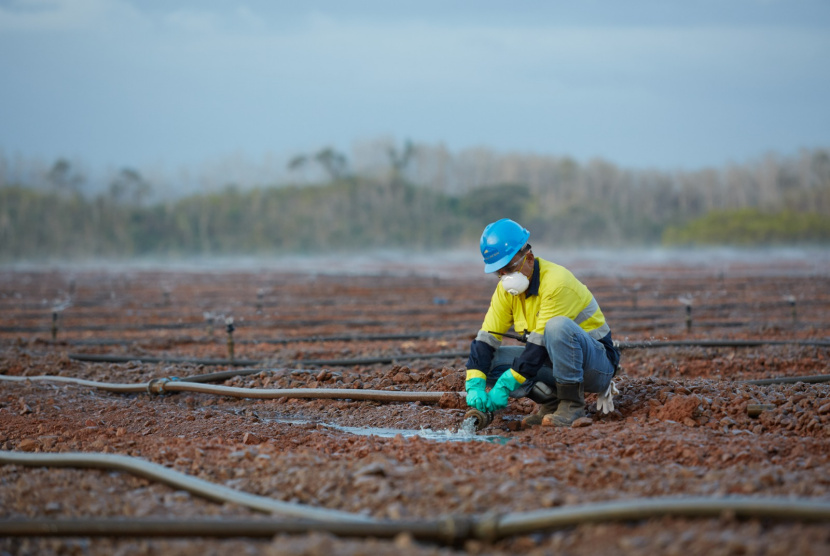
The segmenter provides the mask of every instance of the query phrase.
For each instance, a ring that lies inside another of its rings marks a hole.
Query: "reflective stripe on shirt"
[[[573,319],[576,324],[581,324],[590,318],[599,310],[599,306],[594,297],[592,296],[591,300],[587,306]]]

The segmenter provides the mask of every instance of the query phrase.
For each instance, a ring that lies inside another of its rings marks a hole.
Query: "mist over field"
[[[443,250],[427,253],[413,253],[407,250],[380,250],[350,253],[268,256],[184,257],[176,259],[147,257],[116,260],[101,259],[81,261],[19,261],[4,265],[7,270],[18,272],[55,270],[66,275],[68,284],[73,274],[96,270],[105,273],[124,273],[159,270],[184,273],[259,273],[264,277],[274,274],[293,276],[300,282],[311,280],[316,276],[387,276],[437,278],[459,278],[496,283],[496,277],[483,273],[483,265],[477,246],[470,245],[465,249]],[[731,248],[727,247],[689,248],[635,248],[612,250],[590,249],[564,249],[548,245],[534,245],[536,256],[567,267],[581,278],[602,277],[634,278],[667,273],[677,277],[701,278],[715,281],[723,276],[768,277],[817,277],[830,275],[830,250],[823,248]],[[443,294],[439,287],[435,289],[436,298]]]

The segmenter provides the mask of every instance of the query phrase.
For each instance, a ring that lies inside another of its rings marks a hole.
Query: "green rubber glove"
[[[467,405],[481,411],[493,411],[492,405],[485,390],[486,382],[486,376],[480,371],[472,369],[467,371],[467,379],[465,385],[467,394],[466,399]]]
[[[504,409],[507,405],[510,392],[517,389],[526,379],[511,369],[507,369],[499,378],[495,385],[488,394],[491,404],[494,410]]]

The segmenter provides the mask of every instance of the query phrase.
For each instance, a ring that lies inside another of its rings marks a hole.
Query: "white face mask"
[[[503,288],[512,295],[518,295],[526,291],[529,286],[529,279],[523,274],[519,272],[515,272],[502,276],[500,280]]]

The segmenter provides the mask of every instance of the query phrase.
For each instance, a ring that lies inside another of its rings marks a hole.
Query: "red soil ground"
[[[588,417],[572,428],[538,427],[522,431],[519,420],[536,409],[530,400],[513,400],[476,439],[459,437],[465,407],[461,396],[447,395],[439,403],[285,399],[256,400],[197,393],[162,395],[113,393],[71,383],[0,381],[0,450],[30,453],[95,452],[135,456],[220,485],[278,500],[392,520],[423,520],[445,515],[505,514],[548,508],[666,496],[786,498],[830,502],[830,386],[826,383],[748,384],[746,380],[829,374],[830,274],[822,267],[771,260],[742,264],[683,267],[643,264],[613,274],[575,263],[575,272],[592,290],[620,342],[652,341],[654,346],[625,348],[615,412],[599,416],[593,395],[588,395]],[[212,272],[121,269],[56,270],[0,269],[0,376],[54,375],[115,383],[139,383],[161,377],[184,377],[240,368],[203,361],[229,358],[225,317],[234,317],[234,357],[262,370],[218,383],[245,388],[324,388],[462,392],[466,351],[479,326],[495,283],[491,278],[451,268],[432,274],[404,267],[373,275],[268,271]],[[473,539],[455,547],[419,541],[404,533],[392,539],[345,538],[326,533],[282,534],[269,538],[0,537],[0,554],[419,554],[830,554],[829,524],[773,519],[739,519],[727,512],[717,518],[664,517],[628,522],[591,523],[488,542]],[[234,504],[221,504],[127,473],[87,469],[0,465],[0,518],[158,517],[173,520],[201,517],[262,519],[262,513]],[[663,346],[674,340],[704,343],[714,340],[761,340],[765,344],[749,347]],[[81,361],[77,354],[128,355],[136,361],[115,363]],[[177,358],[177,362],[139,362],[140,357]],[[752,403],[769,406],[756,417],[747,412]],[[53,340],[52,313],[57,307],[56,331]],[[356,362],[317,365],[319,360]]]

